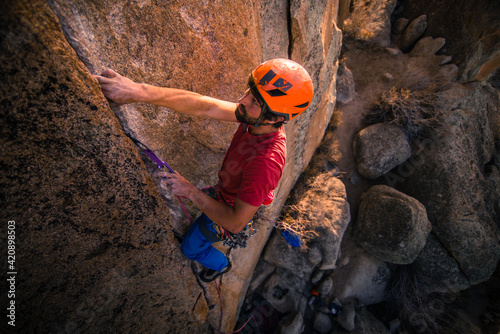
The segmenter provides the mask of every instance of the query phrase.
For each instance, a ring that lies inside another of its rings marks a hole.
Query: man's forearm
[[[237,214],[234,208],[222,202],[220,202],[210,197],[201,190],[197,189],[192,191],[189,197],[194,204],[209,217],[209,218],[220,226],[233,233],[238,233],[244,228],[250,219],[247,219],[238,215]]]
[[[180,89],[153,86],[148,84],[143,83],[138,86],[136,97],[136,102],[143,102],[166,107],[181,113],[190,114],[201,114],[207,111],[210,107],[210,105],[203,101],[203,96],[197,93]]]
[[[137,97],[139,102],[144,102],[169,108],[177,112],[191,115],[208,117],[224,121],[234,122],[236,119],[234,112],[237,104],[230,102],[221,100],[206,96],[190,91],[179,89],[164,87],[159,87],[146,84],[140,84]]]

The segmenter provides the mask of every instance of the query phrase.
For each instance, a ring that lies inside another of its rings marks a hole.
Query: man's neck
[[[262,125],[258,127],[255,127],[251,125],[248,125],[248,130],[251,135],[263,135],[271,133],[277,132],[281,129],[279,128],[275,128],[274,126],[270,125]]]

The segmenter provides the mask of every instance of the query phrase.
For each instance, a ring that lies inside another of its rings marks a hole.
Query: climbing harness
[[[230,247],[230,249],[239,247],[244,248],[247,246],[247,242],[248,238],[256,234],[258,232],[253,228],[252,219],[244,228],[243,230],[238,233],[231,233],[226,229],[214,223],[210,226],[215,230],[216,237],[226,246]],[[214,199],[219,200],[215,187],[207,187],[202,189],[203,192],[209,196]]]
[[[249,222],[242,231],[236,234],[232,233],[221,227],[216,224],[213,226],[216,231],[217,237],[221,240],[224,245],[233,248],[241,247],[242,248],[246,248],[248,238],[256,234],[256,230],[252,226],[252,222]]]
[[[144,144],[138,140],[127,134],[126,135],[140,148],[141,148],[146,155],[157,164],[158,168],[161,169],[166,168],[169,172],[174,173],[175,173],[173,169],[164,161],[163,161],[150,149]],[[180,196],[177,196],[178,199],[184,212],[188,218],[191,223],[193,223],[193,221],[186,208]]]

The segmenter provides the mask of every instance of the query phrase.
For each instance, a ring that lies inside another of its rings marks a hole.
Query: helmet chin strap
[[[264,123],[259,123],[261,120],[264,114],[264,111],[262,110],[258,119],[257,120],[255,124],[250,124],[254,127],[258,127],[262,125],[270,125],[272,124]]]

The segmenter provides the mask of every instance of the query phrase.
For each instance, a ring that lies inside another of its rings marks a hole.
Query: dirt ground
[[[334,131],[326,135],[330,137],[332,159],[342,173],[340,177],[344,183],[354,220],[361,194],[374,183],[363,178],[357,173],[352,148],[352,143],[356,134],[364,127],[362,123],[363,114],[382,92],[389,89],[394,85],[405,70],[408,56],[403,54],[393,55],[384,48],[352,44],[346,44],[343,49],[342,57],[347,67],[353,74],[355,85],[355,92],[353,100],[346,104],[339,103],[332,119],[331,127]]]

